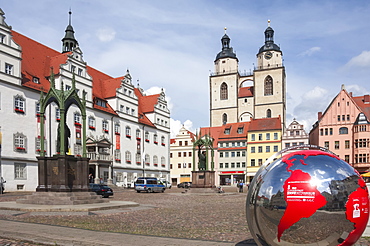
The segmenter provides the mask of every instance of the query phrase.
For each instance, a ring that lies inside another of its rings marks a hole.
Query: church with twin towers
[[[209,79],[210,87],[210,126],[213,127],[221,126],[230,123],[247,122],[252,119],[271,118],[280,117],[283,130],[285,129],[286,107],[286,81],[285,68],[283,62],[283,54],[279,46],[274,43],[274,30],[271,28],[269,20],[268,26],[264,33],[265,37],[264,45],[258,51],[254,71],[250,73],[241,73],[238,66],[239,61],[233,49],[230,45],[230,37],[225,33],[221,40],[222,46],[222,50],[218,53],[214,62],[215,68]]]

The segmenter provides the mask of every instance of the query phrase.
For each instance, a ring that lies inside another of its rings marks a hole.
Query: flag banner
[[[120,135],[115,135],[116,137],[116,149],[120,149]]]
[[[75,127],[76,131],[76,142],[77,144],[81,144],[81,127],[80,125],[76,125]]]

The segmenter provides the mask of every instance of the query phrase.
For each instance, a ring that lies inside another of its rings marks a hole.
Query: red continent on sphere
[[[320,208],[326,205],[326,199],[320,193],[316,188],[317,187],[310,184],[311,176],[307,173],[300,171],[302,170],[289,171],[293,173],[291,175],[284,183],[284,195],[287,205],[285,212],[279,223],[278,228],[278,240],[280,243],[280,239],[284,231],[286,230],[303,218],[307,218],[311,216]]]

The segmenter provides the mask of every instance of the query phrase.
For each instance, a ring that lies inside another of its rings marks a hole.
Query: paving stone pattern
[[[246,192],[238,193],[235,187],[226,188],[224,194],[212,193],[202,193],[187,191],[175,187],[162,193],[137,193],[132,189],[114,188],[114,197],[107,198],[111,200],[139,202],[140,207],[84,212],[28,212],[0,210],[0,219],[65,226],[100,231],[116,232],[176,238],[180,238],[226,242],[232,242],[236,245],[255,245],[247,226],[245,212]],[[0,245],[41,245],[5,239],[0,239]],[[0,196],[0,201],[13,201],[26,194],[13,193]],[[362,238],[356,245],[360,246],[370,245],[368,238]]]

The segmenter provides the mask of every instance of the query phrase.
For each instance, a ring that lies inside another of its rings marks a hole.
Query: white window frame
[[[27,178],[27,164],[25,163],[14,163],[14,179],[17,180],[26,180]]]
[[[126,151],[125,154],[125,162],[127,163],[131,163],[131,152],[130,151]]]
[[[88,124],[90,129],[94,129],[95,131],[95,118],[93,116],[89,116],[88,120]]]
[[[102,123],[102,129],[104,133],[107,133],[109,130],[109,125],[107,120],[103,120]]]
[[[22,133],[21,133],[18,132],[13,135],[14,141],[14,150],[17,151],[21,151],[25,152],[27,148],[27,140],[26,136]]]
[[[14,98],[14,110],[18,112],[25,112],[25,99],[20,95],[16,95]]]
[[[5,73],[11,75],[13,75],[14,66],[12,64],[6,63],[5,64]]]

